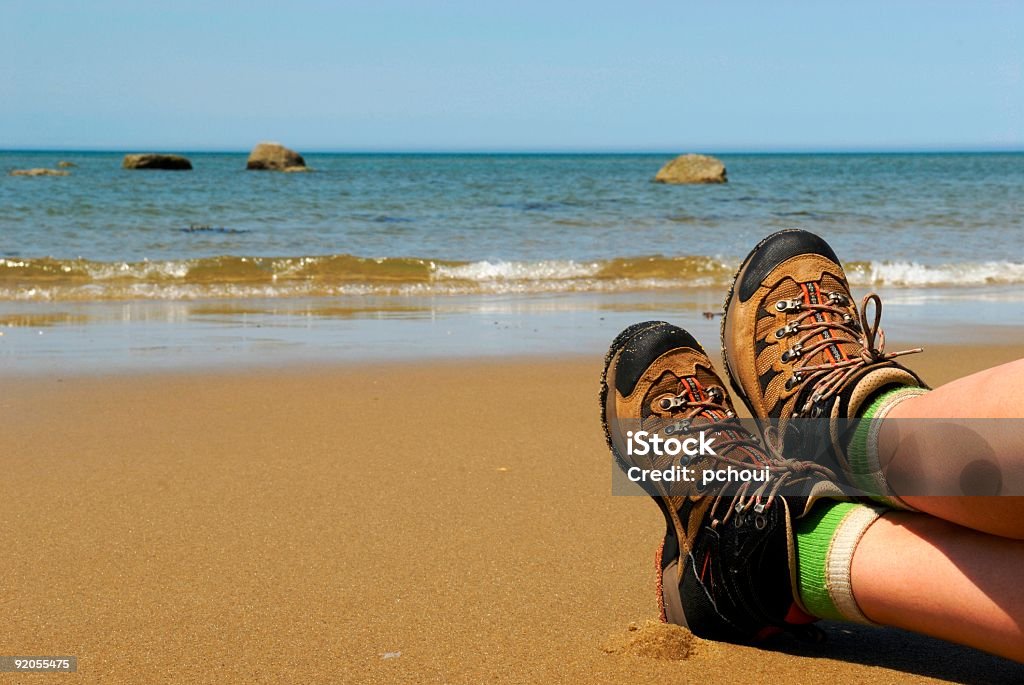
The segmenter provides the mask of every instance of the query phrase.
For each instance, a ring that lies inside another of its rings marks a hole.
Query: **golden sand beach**
[[[78,675],[34,676],[59,681],[118,683],[203,682],[477,683],[834,682],[856,683],[1023,682],[1024,668],[974,651],[897,631],[831,624],[825,646],[808,646],[781,637],[762,648],[716,644],[656,623],[653,554],[664,527],[659,512],[646,498],[610,495],[610,464],[598,422],[596,396],[601,359],[588,357],[499,361],[403,363],[380,366],[4,379],[0,401],[0,432],[5,440],[4,496],[0,501],[1,653],[77,655]],[[933,384],[1024,355],[1024,347],[932,347],[914,363]]]
[[[693,3],[421,2],[156,3],[112,1],[0,3],[0,683],[416,684],[1024,684],[1024,583],[1024,509],[1008,499],[923,500],[947,493],[1023,493],[1024,409],[1024,2]],[[659,619],[657,551],[665,536],[665,518],[637,481],[690,481],[706,462],[698,502],[673,504],[684,551],[678,607],[701,635],[767,633],[765,622],[791,629],[752,646],[709,641]],[[627,326],[658,320],[684,327],[713,355],[725,344],[753,412],[780,418],[765,460],[722,402],[717,384],[667,327],[638,326],[608,360],[612,401],[598,401],[606,347]],[[827,479],[896,491],[925,512],[887,515],[844,502],[800,508]],[[876,619],[989,647],[1017,662],[897,629],[822,621],[820,644],[809,614]],[[1014,359],[1022,363],[897,408],[919,388],[890,358],[935,386]],[[608,454],[602,411],[616,445],[642,460],[630,483]],[[11,672],[15,662],[67,658],[66,673]],[[882,417],[890,429],[851,431],[845,420]],[[995,420],[992,436],[970,425]]]

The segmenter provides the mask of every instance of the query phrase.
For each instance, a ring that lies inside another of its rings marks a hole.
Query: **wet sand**
[[[716,644],[655,624],[654,549],[664,529],[660,513],[646,498],[610,496],[610,464],[599,427],[596,397],[601,358],[591,355],[561,359],[401,362],[386,365],[80,376],[0,377],[0,435],[4,435],[4,483],[0,506],[0,655],[77,655],[78,675],[35,676],[48,682],[331,682],[844,683],[1024,682],[1024,666],[899,631],[828,624],[829,643],[810,647],[783,637],[762,648]],[[1024,347],[934,347],[909,361],[933,384],[1024,355]]]

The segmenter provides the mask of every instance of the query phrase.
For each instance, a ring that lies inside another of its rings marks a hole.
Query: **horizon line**
[[[876,147],[837,147],[723,148],[716,150],[693,148],[660,149],[654,148],[459,148],[448,149],[442,148],[339,148],[295,147],[287,146],[305,155],[327,154],[372,155],[496,155],[675,155],[694,153],[711,155],[832,154],[937,154],[1024,153],[1024,146]],[[251,152],[252,148],[174,147],[144,146],[132,147],[94,147],[17,146],[0,148],[0,153],[62,152],[75,153],[137,153],[141,151],[160,154],[184,153],[197,154],[245,154]]]

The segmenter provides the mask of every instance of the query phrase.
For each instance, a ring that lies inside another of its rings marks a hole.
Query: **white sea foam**
[[[266,258],[234,257],[195,261],[91,262],[80,260],[64,263],[49,260],[0,260],[0,300],[200,299],[205,298],[304,297],[344,295],[430,295],[598,292],[707,288],[727,289],[738,263],[700,256],[623,258],[605,261],[564,260],[443,262],[412,258],[374,260],[342,255],[318,257]],[[1024,262],[1000,261],[927,264],[909,261],[850,262],[845,267],[855,289],[876,287],[955,290],[1024,284]]]
[[[434,280],[463,280],[479,282],[498,281],[541,281],[574,279],[592,277],[599,273],[602,267],[601,263],[597,262],[582,263],[571,260],[542,260],[529,262],[515,261],[478,261],[456,266],[437,266],[434,271]]]
[[[866,265],[862,263],[851,266],[848,270],[848,276],[852,284],[869,286],[880,285],[918,287],[935,286],[972,286],[1002,284],[1024,283],[1024,263],[1005,261],[932,265],[904,261],[888,262],[872,261]]]

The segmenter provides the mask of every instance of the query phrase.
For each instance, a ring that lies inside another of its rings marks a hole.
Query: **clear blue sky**
[[[1024,2],[863,1],[821,2],[621,2],[377,0],[362,2],[178,2],[0,0],[0,148],[246,149],[259,140],[276,139],[301,150],[679,150],[1024,149]]]

